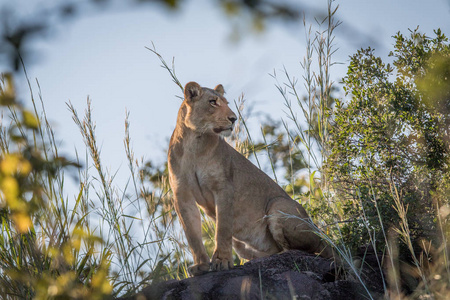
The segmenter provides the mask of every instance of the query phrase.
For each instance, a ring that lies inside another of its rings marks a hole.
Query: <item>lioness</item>
[[[224,95],[224,88],[220,84],[213,89],[203,88],[195,82],[189,82],[184,88],[184,100],[179,110],[176,127],[171,138],[168,154],[169,178],[174,197],[174,205],[186,235],[194,260],[194,265],[189,268],[189,272],[195,276],[211,270],[225,270],[233,267],[232,254],[232,246],[240,257],[250,260],[254,258],[273,254],[290,249],[298,249],[332,258],[332,250],[315,234],[311,231],[310,220],[302,205],[291,199],[286,192],[269,177],[229,145],[222,137],[230,135],[237,117],[229,107]],[[216,222],[215,248],[211,261],[202,242],[200,214],[196,203]],[[293,215],[299,218],[289,217],[285,214]]]

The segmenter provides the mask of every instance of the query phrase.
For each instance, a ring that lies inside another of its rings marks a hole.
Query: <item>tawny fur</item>
[[[189,270],[191,274],[196,275],[212,270],[228,269],[233,267],[232,254],[232,246],[239,256],[248,260],[277,253],[285,250],[296,249],[319,254],[328,258],[333,256],[332,250],[315,234],[311,230],[310,219],[303,207],[293,199],[268,176],[224,141],[221,135],[229,135],[237,116],[229,109],[227,100],[223,97],[224,89],[220,84],[214,89],[203,88],[193,81],[185,86],[185,98],[179,110],[176,127],[171,138],[168,155],[169,179],[173,191],[175,208],[186,235],[195,263]],[[210,261],[202,241],[200,212],[197,205],[216,222],[215,247],[213,256]],[[299,218],[287,218],[288,214]]]

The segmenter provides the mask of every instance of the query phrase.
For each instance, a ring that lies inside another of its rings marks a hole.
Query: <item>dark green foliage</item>
[[[394,58],[393,66],[384,63],[381,58],[375,56],[373,49],[362,49],[351,57],[347,75],[344,79],[344,90],[350,98],[348,103],[337,100],[333,126],[330,133],[330,145],[331,153],[326,162],[326,170],[332,181],[337,198],[343,200],[343,210],[347,217],[354,217],[355,221],[344,226],[343,230],[345,241],[352,244],[356,247],[369,242],[369,232],[375,232],[377,245],[382,249],[386,241],[383,230],[391,227],[400,228],[400,223],[405,221],[398,212],[399,205],[404,207],[412,241],[416,248],[421,238],[438,242],[440,234],[437,230],[436,214],[439,207],[450,202],[448,196],[442,187],[448,185],[449,163],[449,83],[450,49],[446,38],[439,30],[435,32],[435,38],[431,39],[415,30],[408,38],[399,33],[394,37],[396,41],[395,50],[389,54]]]

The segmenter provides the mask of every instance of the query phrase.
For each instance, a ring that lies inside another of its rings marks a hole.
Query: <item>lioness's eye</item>
[[[217,105],[216,100],[209,100],[209,102],[212,106],[216,106]]]

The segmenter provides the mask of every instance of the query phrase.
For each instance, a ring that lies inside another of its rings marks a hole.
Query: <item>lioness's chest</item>
[[[185,184],[183,188],[189,189],[194,196],[198,205],[202,207],[209,216],[214,217],[215,211],[216,200],[214,196],[220,188],[220,182],[223,177],[223,172],[219,164],[209,159],[194,159],[188,156],[183,158],[183,174],[180,176],[185,179]]]
[[[229,155],[227,155],[225,149],[227,145],[224,141],[218,139],[218,143],[213,147],[208,143],[197,140],[189,140],[189,143],[185,141],[183,151],[180,156],[175,157],[177,168],[173,168],[175,175],[180,183],[179,188],[182,190],[189,190],[193,195],[198,205],[202,207],[208,215],[214,217],[215,213],[215,208],[217,200],[216,197],[228,188],[232,190],[231,175],[231,163]]]

